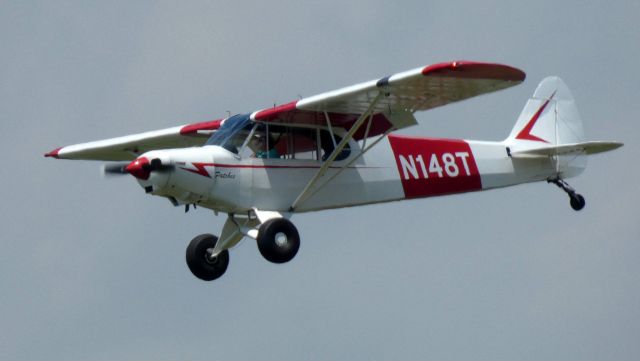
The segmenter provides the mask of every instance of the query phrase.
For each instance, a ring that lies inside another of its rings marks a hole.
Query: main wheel
[[[224,250],[216,256],[212,256],[211,254],[219,238],[210,234],[203,234],[194,238],[190,243],[186,250],[186,262],[193,275],[202,280],[207,281],[215,280],[224,274],[228,266],[229,260],[229,255],[228,250]]]
[[[294,258],[298,251],[300,243],[299,233],[293,223],[286,219],[282,218],[275,218],[267,221],[261,225],[258,232],[257,241],[258,248],[263,257],[269,261],[275,263],[285,263]]]
[[[579,194],[576,193],[570,196],[570,204],[572,208],[576,211],[583,209],[586,204],[586,202],[583,196]]]

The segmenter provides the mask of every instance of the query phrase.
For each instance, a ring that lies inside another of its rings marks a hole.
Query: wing
[[[314,126],[329,124],[333,127],[351,128],[365,112],[371,116],[371,123],[366,127],[358,127],[352,137],[356,139],[381,134],[392,129],[398,129],[416,124],[413,112],[429,109],[519,84],[526,77],[522,71],[505,65],[462,61],[431,65],[325,93],[275,107],[254,112],[251,116],[253,121]],[[130,160],[149,150],[203,145],[210,134],[221,126],[221,119],[159,130],[58,148],[44,156],[65,159],[107,160],[111,161]]]
[[[45,157],[51,157],[63,159],[77,159],[114,161],[133,160],[140,154],[150,150],[195,146],[200,146],[204,144],[211,133],[220,127],[222,119],[185,125],[160,130],[152,131],[120,137],[68,146],[58,148],[46,154]]]
[[[360,115],[368,111],[378,94],[383,93],[371,110],[372,122],[368,136],[378,135],[391,128],[398,129],[417,124],[412,114],[416,111],[426,110],[479,95],[507,88],[521,83],[525,78],[525,73],[518,69],[505,65],[464,61],[454,61],[419,68],[321,94],[267,109],[254,112],[251,117],[254,121],[274,123],[290,123],[312,125],[326,125],[328,120],[332,127],[350,128]],[[359,139],[365,135],[363,128],[354,134],[354,138]]]

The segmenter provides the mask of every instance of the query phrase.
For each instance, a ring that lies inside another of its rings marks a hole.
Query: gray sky
[[[0,286],[0,351],[3,360],[191,360],[207,358],[231,360],[342,359],[527,360],[637,360],[640,353],[640,227],[637,206],[640,202],[637,160],[640,156],[638,116],[640,44],[640,2],[626,1],[445,2],[325,1],[320,3],[239,1],[146,2],[2,1],[0,7],[0,127],[2,154]],[[566,195],[554,186],[540,183],[487,192],[298,215],[293,218],[303,238],[300,252],[290,264],[273,265],[261,258],[253,241],[247,240],[231,252],[231,263],[225,276],[212,284],[199,281],[190,274],[184,262],[185,247],[197,233],[219,233],[225,218],[202,209],[187,214],[160,198],[146,196],[132,178],[101,179],[100,163],[46,160],[41,154],[55,147],[221,117],[227,112],[246,112],[436,62],[462,59],[500,62],[524,69],[528,80],[515,88],[417,115],[421,125],[402,131],[408,134],[494,140],[506,138],[524,104],[543,76],[560,75],[571,88],[591,139],[624,141],[622,150],[592,158],[584,175],[570,181],[587,199],[587,207],[578,214],[570,209]]]

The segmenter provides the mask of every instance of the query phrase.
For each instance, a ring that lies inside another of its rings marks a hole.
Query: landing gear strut
[[[576,192],[569,184],[560,178],[555,178],[553,179],[549,179],[547,183],[553,183],[567,193],[570,199],[570,204],[572,208],[576,211],[583,209],[586,203],[584,197]]]

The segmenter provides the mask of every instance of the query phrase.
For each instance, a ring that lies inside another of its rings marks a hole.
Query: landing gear
[[[300,243],[299,233],[293,223],[284,218],[275,218],[265,221],[259,228],[257,238],[256,237],[259,250],[263,257],[269,261],[275,263],[285,263],[294,258],[298,251]]]
[[[570,199],[570,204],[572,208],[576,211],[583,209],[586,204],[584,197],[576,192],[570,185],[563,180],[559,178],[555,178],[550,180],[549,178],[548,183],[553,183],[563,190],[567,193]]]
[[[243,237],[249,237],[257,240],[258,249],[264,258],[273,263],[285,263],[294,258],[298,251],[300,244],[299,234],[295,226],[287,219],[279,217],[267,219],[261,224],[258,218],[247,217],[239,223],[235,215],[231,214],[224,226],[220,238],[210,234],[203,234],[196,237],[191,241],[186,250],[186,262],[193,275],[202,280],[211,281],[221,277],[225,272],[229,263],[229,253],[228,249],[233,247],[239,243]]]
[[[214,256],[212,252],[219,238],[210,234],[203,234],[194,238],[190,243],[186,251],[186,261],[189,268],[194,275],[198,278],[205,281],[211,281],[216,279],[223,275],[228,267],[229,259],[229,254],[227,249]]]
[[[583,209],[586,204],[586,202],[583,196],[579,194],[575,193],[576,194],[570,195],[570,204],[573,209],[577,211]]]

